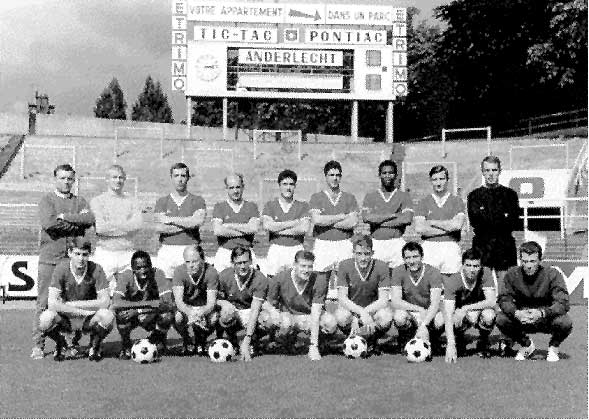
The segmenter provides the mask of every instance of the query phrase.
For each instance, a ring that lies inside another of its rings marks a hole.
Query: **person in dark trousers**
[[[495,271],[499,286],[506,271],[517,264],[517,252],[512,232],[517,229],[519,222],[520,208],[517,193],[512,189],[499,184],[499,176],[501,172],[501,162],[497,156],[486,156],[481,163],[481,168],[484,179],[484,185],[470,192],[467,198],[467,203],[469,220],[474,232],[472,247],[478,249],[482,255],[482,265]]]
[[[521,244],[520,255],[521,265],[508,270],[504,278],[504,283],[498,297],[498,304],[500,308],[496,318],[496,325],[502,333],[522,346],[514,358],[520,360],[530,359],[536,348],[528,333],[538,332],[551,334],[546,360],[550,362],[555,362],[559,360],[559,346],[570,334],[572,330],[572,321],[567,313],[570,309],[569,296],[562,274],[554,268],[541,264],[542,250],[538,243],[532,241]]]
[[[86,200],[72,193],[75,180],[75,171],[70,164],[61,164],[55,168],[54,173],[55,189],[43,197],[39,204],[38,208],[41,227],[37,287],[38,292],[36,302],[33,330],[33,348],[30,357],[37,360],[44,357],[45,336],[39,326],[40,315],[48,308],[48,291],[54,269],[59,263],[68,260],[68,252],[66,244],[67,239],[84,236],[87,230],[95,223],[95,219]]]

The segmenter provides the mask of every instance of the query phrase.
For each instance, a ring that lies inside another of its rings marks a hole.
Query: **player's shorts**
[[[157,309],[145,309],[141,308],[139,309],[133,309],[118,311],[116,315],[117,324],[123,324],[130,325],[132,328],[140,326],[146,330],[150,331],[154,329],[160,313]]]
[[[231,262],[231,254],[232,250],[224,247],[219,247],[215,255],[213,262],[214,267],[219,273],[225,269],[233,266]],[[252,261],[254,265],[258,264],[256,256],[252,248],[251,247]]]
[[[173,278],[175,268],[183,264],[184,262],[183,252],[187,245],[172,245],[162,244],[158,252],[157,256],[157,260],[155,265],[162,270],[167,278]]]
[[[107,281],[109,281],[110,295],[112,296],[116,287],[116,281],[114,275],[131,268],[131,258],[135,250],[127,250],[113,251],[97,246],[91,260],[102,267],[105,273]]]
[[[320,272],[331,270],[337,267],[337,264],[342,261],[353,257],[353,247],[352,242],[348,239],[335,241],[315,239],[313,252],[315,256],[314,266],[314,270]]]
[[[430,241],[426,240],[421,243],[424,253],[423,262],[431,265],[436,268],[443,274],[453,274],[458,272],[461,266],[462,252],[458,243],[451,241]]]
[[[383,261],[388,264],[390,268],[403,264],[402,253],[402,248],[406,242],[403,238],[392,238],[394,239],[383,240],[373,239],[373,249],[374,253],[373,258]]]
[[[444,321],[443,323],[444,316],[442,311],[438,311],[434,318],[429,324],[427,328],[433,328],[444,329]],[[411,326],[414,328],[418,326],[422,320],[421,313],[417,311],[408,311],[402,310],[408,314],[410,319]],[[438,322],[438,325],[435,323]]]
[[[274,244],[270,244],[267,255],[263,263],[260,259],[260,268],[263,274],[267,276],[270,275],[275,275],[280,271],[287,266],[289,267],[293,266],[295,254],[299,251],[304,249],[303,244],[292,246],[286,246]]]

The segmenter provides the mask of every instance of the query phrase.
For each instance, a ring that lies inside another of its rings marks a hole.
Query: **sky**
[[[182,92],[171,91],[171,0],[0,0],[0,112],[26,112],[28,102],[34,101],[35,90],[48,95],[58,114],[92,116],[95,100],[114,76],[118,79],[128,105],[128,115],[142,88],[148,74],[160,81],[172,107],[174,118],[178,122],[186,116],[186,102]],[[431,10],[438,5],[448,3],[448,0],[335,0],[328,3],[356,3],[391,4],[398,7],[414,6],[421,10],[419,18],[434,21]],[[293,3],[321,3],[321,0],[294,0]]]

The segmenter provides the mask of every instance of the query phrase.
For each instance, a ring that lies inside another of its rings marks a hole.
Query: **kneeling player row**
[[[378,338],[384,336],[393,323],[399,332],[398,342],[402,343],[414,337],[431,340],[436,347],[444,330],[447,336],[446,361],[455,361],[464,330],[472,325],[480,330],[479,351],[488,354],[488,338],[495,321],[495,286],[489,271],[481,268],[480,255],[472,250],[464,252],[461,272],[444,278],[435,268],[422,263],[423,250],[418,243],[409,242],[402,249],[404,264],[390,271],[386,264],[373,258],[371,237],[362,235],[353,239],[354,257],[339,264],[337,272],[338,306],[334,313],[324,311],[329,279],[313,270],[314,254],[308,251],[297,251],[292,269],[283,271],[270,280],[253,267],[251,249],[239,247],[233,249],[231,255],[233,266],[219,273],[205,261],[203,249],[192,244],[184,250],[184,263],[176,269],[171,286],[162,272],[152,267],[149,255],[143,251],[134,252],[131,263],[132,269],[119,276],[111,306],[107,282],[100,266],[88,261],[91,244],[80,239],[73,239],[69,246],[70,261],[56,268],[49,291],[49,309],[41,315],[41,329],[57,343],[55,359],[64,359],[67,345],[62,333],[69,330],[89,331],[91,337],[89,357],[93,360],[101,360],[101,343],[116,321],[121,338],[120,358],[126,359],[131,357],[131,331],[139,325],[150,332],[150,340],[164,349],[168,329],[173,325],[183,339],[183,352],[189,354],[203,350],[209,334],[224,335],[237,347],[240,330],[244,336],[239,346],[241,357],[249,361],[253,349],[264,335],[288,348],[299,331],[308,332],[310,340],[308,355],[313,360],[320,360],[319,344],[339,330],[346,335],[356,334],[367,337],[369,351],[375,351]],[[534,329],[552,333],[551,350],[558,359],[558,346],[570,332],[572,326],[567,315],[568,299],[564,282],[539,264],[541,248],[521,246],[523,266],[514,268],[505,278],[528,276],[524,282],[526,299],[514,298],[514,287],[500,287],[508,291],[498,300],[501,310],[497,318],[500,330],[523,346],[518,358],[527,358],[534,350],[525,332]],[[552,285],[555,303],[547,306],[547,296],[536,296],[546,291],[545,276]],[[531,290],[529,278],[542,283],[537,291]],[[440,306],[442,287],[445,291],[442,312]]]

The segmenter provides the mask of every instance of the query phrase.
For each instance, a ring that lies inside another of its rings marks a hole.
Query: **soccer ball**
[[[133,361],[137,363],[144,364],[150,363],[155,361],[158,357],[158,353],[156,345],[152,343],[146,338],[136,341],[132,347],[131,352],[131,356]]]
[[[351,359],[363,358],[367,356],[367,343],[364,337],[356,335],[349,337],[345,339],[344,344],[344,355]]]
[[[429,342],[420,338],[413,338],[406,344],[405,349],[405,353],[408,361],[414,363],[418,363],[423,362],[430,359],[431,355],[431,346]]]
[[[212,361],[218,363],[230,361],[235,355],[235,351],[232,344],[228,340],[224,339],[217,339],[209,346],[208,351],[209,356]]]

